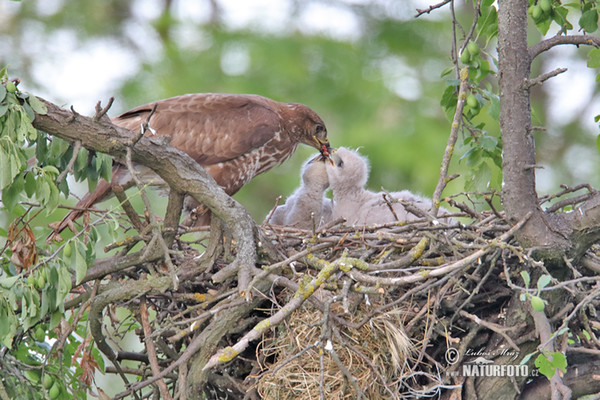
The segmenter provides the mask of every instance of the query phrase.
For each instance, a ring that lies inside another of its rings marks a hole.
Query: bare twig
[[[68,173],[73,173],[72,169],[82,145],[81,146],[81,141],[78,140],[74,142],[73,149],[73,153],[71,158],[65,169],[64,169],[56,179],[57,184],[61,182],[65,178]]]
[[[450,3],[451,0],[443,0],[442,2],[432,5],[431,5],[424,9],[417,9],[417,14],[413,17],[417,18],[424,14],[428,14],[432,12],[434,10],[440,8],[449,3]]]
[[[110,98],[107,104],[104,108],[101,107],[101,103],[102,102],[98,101],[95,108],[96,112],[92,119],[95,121],[100,121],[106,114],[112,105],[114,101],[114,97],[110,97]]]
[[[524,84],[524,89],[529,89],[534,86],[538,85],[542,85],[542,83],[549,79],[567,71],[567,68],[558,68],[549,72],[541,74],[535,78],[531,79],[528,79]]]

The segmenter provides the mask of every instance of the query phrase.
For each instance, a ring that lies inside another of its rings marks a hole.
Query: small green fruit
[[[479,102],[475,95],[471,94],[466,98],[466,103],[468,104],[470,108],[474,109],[478,109],[480,104],[479,103]]]
[[[39,290],[43,289],[46,285],[46,281],[45,277],[41,274],[39,274],[36,279],[34,287]]]
[[[533,6],[532,14],[531,14],[533,19],[536,21],[540,19],[543,13],[543,12],[540,6],[538,5],[534,5],[536,6]]]
[[[48,393],[50,399],[53,400],[57,398],[59,396],[60,392],[60,387],[59,383],[55,381]]]
[[[476,42],[470,41],[467,46],[467,48],[469,51],[471,55],[478,55],[480,50],[479,47]]]
[[[44,389],[48,389],[47,390],[53,386],[54,382],[54,380],[52,376],[48,374],[45,374],[43,378],[43,385]]]
[[[16,89],[16,85],[11,81],[10,80],[5,83],[6,90],[10,93],[15,93]]]
[[[533,309],[540,312],[544,310],[545,306],[545,304],[543,300],[538,296],[532,296],[531,299],[531,304]]]
[[[66,243],[64,247],[64,256],[67,258],[71,257],[72,253],[72,247],[70,243]]]
[[[541,9],[544,14],[548,14],[551,12],[552,8],[552,4],[551,0],[540,0],[539,3],[539,5]]]
[[[465,64],[469,63],[471,56],[470,52],[469,52],[468,48],[465,48],[462,52],[460,56],[460,61],[464,64]]]

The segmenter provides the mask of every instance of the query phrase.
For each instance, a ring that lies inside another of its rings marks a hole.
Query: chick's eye
[[[340,159],[337,163],[337,167],[342,167],[344,163],[343,164],[343,160]]]

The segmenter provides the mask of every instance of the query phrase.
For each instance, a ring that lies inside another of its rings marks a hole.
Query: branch
[[[464,67],[460,72],[460,82],[457,105],[451,128],[450,136],[447,143],[441,166],[440,176],[433,195],[433,204],[431,213],[436,217],[439,209],[441,194],[448,182],[448,171],[455,144],[457,140],[459,128],[460,128],[462,120],[462,114],[466,97],[466,92],[468,81],[468,67]]]
[[[434,10],[442,7],[447,4],[451,2],[451,0],[443,0],[443,1],[437,4],[431,5],[429,6],[425,9],[417,9],[417,14],[413,17],[417,18],[424,14],[429,14]]]
[[[567,68],[558,68],[549,72],[542,74],[537,77],[533,79],[527,79],[524,85],[524,89],[529,89],[534,86],[539,85],[540,85],[545,81],[549,79],[567,71]]]
[[[148,353],[148,357],[151,368],[154,375],[158,375],[160,372],[156,351],[151,337],[152,333],[149,321],[148,311],[145,296],[143,296],[140,305],[140,314],[146,347]],[[168,400],[172,400],[172,398],[166,384],[163,379],[156,381],[163,399]]]
[[[596,47],[600,47],[600,37],[589,35],[557,35],[551,38],[546,39],[530,47],[528,50],[529,57],[531,61],[540,54],[556,46],[568,44],[579,46],[580,45],[588,45]]]

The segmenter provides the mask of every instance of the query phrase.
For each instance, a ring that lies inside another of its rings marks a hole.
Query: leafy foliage
[[[66,317],[65,300],[72,288],[72,276],[77,284],[94,261],[97,236],[93,229],[80,237],[75,237],[56,249],[48,248],[52,253],[40,252],[36,235],[29,224],[43,209],[48,216],[59,206],[60,190],[68,194],[68,187],[65,180],[58,184],[59,168],[64,169],[73,152],[67,143],[55,138],[51,140],[31,125],[35,113],[46,114],[46,106],[34,96],[20,91],[13,81],[8,80],[7,68],[0,71],[0,169],[3,209],[17,215],[6,231],[0,230],[0,236],[4,237],[4,246],[0,251],[0,350],[11,349],[16,364],[9,364],[7,360],[1,361],[0,375],[5,381],[6,389],[11,398],[62,399],[81,398],[90,382],[82,382],[77,378],[90,373],[90,366],[96,366],[103,361],[95,350],[93,362],[78,364],[76,360],[90,353],[91,347],[79,349],[85,336],[85,318],[70,316],[64,325],[58,325]],[[99,161],[90,167],[87,163],[88,152],[82,152],[86,159],[85,163],[74,164],[80,178],[96,178],[103,171],[110,170],[111,160],[105,156],[97,157]],[[26,161],[34,155],[39,163]],[[82,353],[75,358],[75,352]]]

